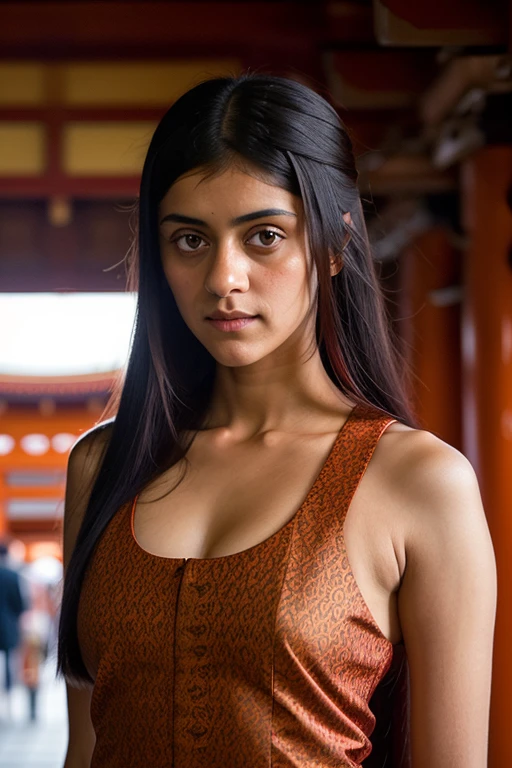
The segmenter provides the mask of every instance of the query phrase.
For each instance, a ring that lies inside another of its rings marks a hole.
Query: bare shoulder
[[[488,530],[476,474],[469,460],[458,450],[427,430],[415,429],[399,422],[390,425],[382,437],[379,447],[379,470],[386,479],[387,489],[397,503],[403,525],[404,545],[410,547],[425,547],[439,536],[457,538],[463,527],[467,534],[480,535]]]
[[[392,471],[392,478],[406,491],[423,493],[429,490],[440,492],[446,491],[448,487],[458,483],[465,487],[471,482],[473,489],[478,486],[474,470],[469,460],[458,450],[427,430],[412,428],[400,422],[395,422],[389,426],[385,433],[386,443],[386,450],[382,452],[382,460],[386,462],[388,471]]]
[[[393,505],[393,520],[403,546],[402,570],[397,602],[398,615],[408,659],[411,685],[411,740],[413,765],[441,765],[459,768],[486,764],[493,637],[496,608],[497,582],[494,552],[476,475],[470,462],[463,454],[430,432],[392,424],[379,441],[381,471],[387,474],[387,497]]]
[[[111,419],[96,425],[87,431],[74,443],[69,456],[67,466],[64,517],[64,563],[67,565],[77,537],[100,465],[111,436],[113,424]]]
[[[387,471],[394,470],[394,472],[406,469],[413,472],[413,482],[420,480],[427,482],[436,474],[440,473],[446,478],[451,473],[469,475],[476,481],[476,477],[472,466],[468,459],[458,450],[427,430],[413,428],[400,422],[393,422],[386,430],[381,440],[383,448],[380,460],[385,461]]]

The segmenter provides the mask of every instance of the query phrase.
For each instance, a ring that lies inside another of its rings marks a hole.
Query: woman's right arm
[[[69,457],[67,468],[64,517],[63,556],[65,574],[71,556],[106,444],[111,432],[110,425],[101,429],[88,432],[74,445]],[[89,768],[95,744],[95,736],[90,715],[90,708],[92,688],[79,689],[67,684],[67,699],[69,730],[68,747],[63,768]]]
[[[91,689],[77,689],[67,684],[67,700],[69,731],[68,747],[64,764],[64,768],[89,768],[95,744],[95,735],[90,717]]]

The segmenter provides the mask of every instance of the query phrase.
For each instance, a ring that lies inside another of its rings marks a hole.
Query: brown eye
[[[249,242],[255,238],[259,239],[253,244],[258,245],[265,247],[269,247],[274,245],[280,240],[284,239],[278,232],[268,229],[264,229],[266,230],[261,230],[253,235],[249,238]]]
[[[177,244],[177,247],[181,250],[186,253],[191,253],[198,250],[201,243],[204,242],[203,238],[196,234],[188,234],[182,235],[174,239],[172,242]]]

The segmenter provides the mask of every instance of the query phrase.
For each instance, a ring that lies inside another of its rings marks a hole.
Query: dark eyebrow
[[[266,209],[257,211],[239,216],[230,221],[230,226],[236,226],[243,223],[257,219],[267,217],[285,215],[297,217],[295,213],[281,209]],[[178,214],[172,213],[167,215],[160,221],[160,225],[168,221],[185,224],[208,227],[207,223],[199,219]]]

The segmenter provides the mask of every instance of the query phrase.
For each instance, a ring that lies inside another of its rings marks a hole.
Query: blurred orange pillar
[[[417,416],[422,426],[457,448],[461,449],[460,358],[460,303],[461,259],[460,254],[451,243],[449,232],[441,227],[436,227],[417,236],[400,256],[401,294],[401,334],[405,343],[405,354],[413,371],[412,394]]]
[[[463,449],[477,472],[496,554],[498,573],[498,607],[494,654],[494,667],[491,711],[489,768],[501,768],[512,765],[512,741],[510,737],[510,722],[512,714],[512,382],[512,180],[512,147],[484,147],[464,163],[462,170],[463,211],[465,227],[469,237],[465,278],[465,295],[462,324],[463,356]]]

